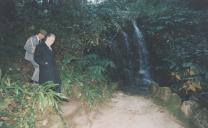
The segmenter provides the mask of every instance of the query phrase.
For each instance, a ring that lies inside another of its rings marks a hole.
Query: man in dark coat
[[[45,43],[40,43],[37,47],[35,51],[35,53],[34,57],[35,61],[39,64],[40,69],[39,78],[39,83],[42,84],[46,82],[51,81],[56,85],[54,89],[57,92],[61,92],[61,91],[60,87],[61,83],[60,77],[57,69],[55,60],[52,48],[51,47],[54,43],[55,39],[55,35],[53,34],[49,34],[46,39]]]

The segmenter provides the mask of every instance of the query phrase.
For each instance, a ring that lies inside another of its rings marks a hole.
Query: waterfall
[[[127,76],[128,82],[126,83],[131,84],[132,84],[133,76],[133,69],[131,56],[131,52],[130,45],[128,40],[128,36],[127,33],[122,31],[121,34],[123,35],[124,41],[124,45],[126,50],[126,54],[127,66],[127,70],[128,68],[127,72]]]
[[[139,79],[139,83],[135,83],[138,84],[147,84],[148,81],[148,84],[151,80],[150,72],[149,70],[148,53],[145,42],[144,38],[142,33],[138,27],[136,21],[133,21],[133,24],[134,32],[136,39],[135,37],[138,47],[138,53],[137,53],[139,56],[139,67],[137,73],[137,78],[135,79]],[[141,83],[142,82],[144,83]]]
[[[141,31],[137,25],[136,21],[132,21],[131,29],[127,29],[131,31],[127,31],[129,32],[121,31],[121,33],[116,37],[117,41],[116,39],[117,42],[112,44],[113,51],[114,61],[116,64],[118,69],[118,73],[120,73],[120,77],[124,86],[122,87],[125,89],[129,89],[131,88],[136,90],[138,89],[142,90],[146,90],[149,85],[153,82],[151,78],[150,71],[150,67],[148,59],[148,50],[147,50],[145,41],[143,35]]]

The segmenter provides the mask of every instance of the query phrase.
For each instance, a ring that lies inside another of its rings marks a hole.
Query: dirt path
[[[120,92],[114,94],[113,98],[109,102],[108,104],[100,108],[98,111],[89,113],[88,114],[84,113],[77,114],[73,116],[70,116],[70,112],[71,114],[74,107],[74,111],[77,105],[74,105],[77,103],[70,103],[71,105],[67,107],[67,105],[63,106],[64,112],[65,117],[71,117],[67,119],[71,121],[70,123],[72,128],[185,128],[180,124],[181,123],[174,118],[170,115],[170,114],[160,107],[154,104],[150,99],[140,96],[130,96]]]

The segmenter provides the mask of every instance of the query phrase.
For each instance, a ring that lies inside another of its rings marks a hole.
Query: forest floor
[[[118,92],[113,95],[113,96],[106,104],[90,112],[78,112],[80,104],[76,102],[69,102],[62,105],[63,115],[66,120],[70,125],[70,128],[184,128],[183,124],[163,108],[155,104],[148,96],[144,96],[128,95],[122,92]],[[55,126],[52,127],[55,128]]]

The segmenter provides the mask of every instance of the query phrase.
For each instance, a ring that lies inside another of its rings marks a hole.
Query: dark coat
[[[60,85],[61,83],[60,77],[57,69],[55,59],[53,53],[45,43],[40,43],[36,48],[34,56],[35,61],[39,64],[40,69],[39,78],[39,82],[40,84],[50,81],[54,82],[56,84]],[[59,88],[55,88],[56,91],[60,92],[60,86],[57,87]]]

